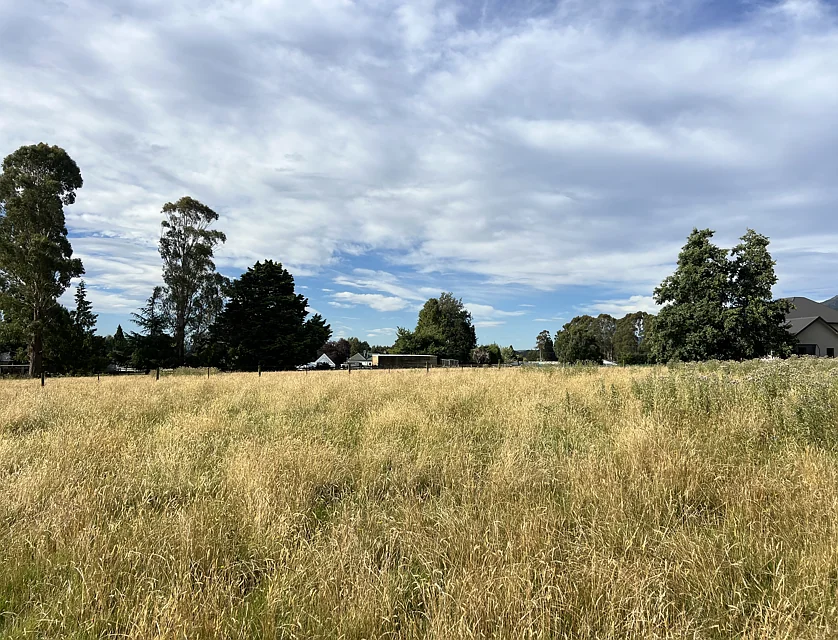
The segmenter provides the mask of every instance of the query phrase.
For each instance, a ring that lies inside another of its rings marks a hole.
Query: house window
[[[835,356],[835,349],[831,347],[829,347],[826,349],[827,353],[827,357],[834,358]]]
[[[818,345],[810,344],[797,344],[797,355],[817,355],[816,350]]]

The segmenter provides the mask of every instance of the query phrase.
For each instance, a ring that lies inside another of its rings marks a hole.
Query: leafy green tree
[[[317,350],[331,336],[331,330],[318,313],[306,320],[308,300],[295,292],[294,278],[280,263],[268,260],[258,262],[230,284],[227,303],[213,328],[214,338],[224,356],[222,364],[228,368],[255,371],[259,365],[268,370],[290,369],[311,360]]]
[[[318,355],[326,354],[338,367],[345,363],[351,355],[351,342],[343,337],[336,341],[328,341],[324,343],[318,351]]]
[[[359,353],[363,355],[370,352],[371,349],[369,343],[365,341],[361,341],[358,337],[351,337],[348,339],[349,345],[349,355],[350,357]]]
[[[159,252],[163,261],[163,278],[165,285],[165,307],[174,336],[176,360],[178,364],[184,364],[186,356],[187,335],[197,327],[208,327],[221,308],[220,295],[221,284],[213,260],[215,247],[227,240],[224,233],[209,228],[218,218],[218,214],[209,207],[190,197],[184,197],[173,203],[166,203],[163,207],[162,233],[159,244]]]
[[[582,362],[602,362],[602,355],[599,340],[598,326],[596,320],[590,316],[585,315],[574,318],[568,323],[556,334],[555,345],[556,354],[559,361],[572,364]]]
[[[537,348],[539,352],[540,360],[553,362],[557,360],[557,357],[555,353],[553,341],[548,330],[545,329],[538,334],[537,339]]]
[[[728,251],[711,244],[714,231],[694,229],[680,253],[675,273],[665,279],[655,291],[656,303],[664,305],[655,320],[650,342],[653,358],[663,362],[671,360],[693,361],[712,359],[742,359],[765,356],[770,353],[785,355],[791,352],[795,341],[785,331],[785,315],[790,307],[786,301],[772,299],[771,289],[777,280],[767,238],[749,229],[728,257]]]
[[[84,185],[78,166],[62,148],[41,144],[22,147],[4,159],[0,181],[0,307],[11,321],[16,323],[28,346],[31,376],[40,376],[43,364],[45,335],[52,329],[50,313],[59,306],[57,301],[70,284],[71,279],[84,273],[81,261],[72,257],[72,248],[68,239],[63,207],[75,203],[76,191]]]
[[[731,311],[727,316],[727,331],[732,336],[733,348],[732,357],[736,359],[760,358],[772,354],[785,357],[793,352],[796,340],[786,329],[786,316],[791,309],[791,303],[786,299],[773,300],[772,287],[776,284],[775,263],[768,250],[769,239],[749,228],[731,252],[731,290],[730,297]]]
[[[726,250],[718,247],[711,242],[714,232],[708,229],[700,230],[694,229],[680,253],[675,273],[667,277],[654,292],[655,301],[663,307],[656,318],[651,347],[653,355],[658,362],[666,362],[670,360],[692,361],[716,358],[725,359],[732,355],[732,338],[729,334],[727,318],[730,300],[730,268]]]
[[[53,374],[73,374],[86,373],[90,357],[90,353],[80,353],[80,334],[70,311],[61,305],[56,305],[49,310],[47,317],[50,329],[44,336],[44,358],[43,363],[45,370]]]
[[[465,362],[469,361],[473,350],[477,344],[471,313],[466,309],[461,300],[454,297],[452,293],[443,292],[439,298],[432,298],[427,301],[420,312],[415,331],[411,332],[402,328],[398,328],[396,341],[390,353],[418,354],[422,353]]]
[[[371,345],[370,350],[371,353],[384,354],[388,354],[392,347],[388,346],[380,345]]]
[[[501,354],[502,362],[507,363],[518,361],[518,357],[512,345],[501,349]]]
[[[131,352],[131,364],[135,367],[141,369],[148,369],[165,366],[176,361],[172,338],[166,331],[169,321],[164,306],[164,291],[160,286],[154,288],[145,305],[136,313],[132,314],[132,321],[141,329],[141,333],[131,333],[128,338],[129,348]]]
[[[617,322],[615,318],[608,314],[602,314],[598,315],[594,320],[597,337],[597,341],[600,348],[600,354],[603,360],[614,361],[615,357],[614,340]]]
[[[628,314],[622,318],[616,321],[616,327],[613,340],[615,360],[622,365],[645,364],[650,361],[649,342],[646,337],[654,317],[646,312],[637,312],[632,314]]]
[[[503,362],[502,354],[501,353],[501,349],[498,344],[494,343],[488,345],[484,345],[483,348],[487,351],[489,358],[489,364],[494,365]]]

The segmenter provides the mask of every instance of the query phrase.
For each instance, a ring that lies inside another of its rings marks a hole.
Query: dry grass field
[[[783,362],[624,369],[495,370],[250,374],[191,377],[49,380],[43,390],[36,381],[0,381],[0,637],[143,638],[822,638],[838,636],[838,372],[830,361],[792,360]]]

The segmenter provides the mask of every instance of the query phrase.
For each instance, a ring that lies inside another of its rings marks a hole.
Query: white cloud
[[[465,301],[464,305],[472,315],[475,327],[494,327],[506,324],[504,318],[511,318],[525,315],[527,311],[507,311],[496,309],[492,305],[479,304]]]
[[[475,281],[488,291],[515,285],[543,292],[566,286],[603,286],[621,296],[649,290],[671,271],[679,248],[693,226],[717,228],[720,238],[736,238],[749,225],[774,238],[782,292],[832,296],[838,253],[807,250],[827,244],[805,230],[830,228],[838,198],[831,176],[838,174],[838,25],[832,4],[815,0],[788,0],[772,3],[732,3],[715,26],[702,19],[701,3],[690,0],[569,0],[558,3],[483,3],[385,0],[223,3],[120,0],[118,12],[107,2],[75,0],[71,9],[59,3],[7,2],[0,4],[0,86],[13,87],[0,105],[0,154],[40,139],[65,147],[80,165],[86,182],[67,219],[97,311],[122,313],[141,304],[161,277],[156,245],[162,204],[189,193],[216,209],[228,238],[216,262],[233,273],[260,259],[278,259],[296,275],[329,273],[366,260],[375,265],[334,279],[344,293],[363,297],[331,299],[332,306],[362,304],[383,311],[403,310],[439,293],[433,283],[458,291]],[[488,315],[480,321],[497,323],[513,316]],[[620,299],[594,303],[620,309]]]
[[[367,336],[369,338],[379,339],[380,338],[391,338],[395,336],[396,332],[396,328],[378,328],[376,329],[372,329],[368,331]]]
[[[643,311],[649,313],[655,314],[659,311],[660,306],[656,304],[652,296],[633,295],[626,299],[604,300],[596,301],[589,305],[584,306],[581,311],[594,314],[604,313],[619,317],[624,315]]]
[[[333,296],[336,300],[344,302],[335,303],[331,302],[329,303],[339,307],[344,306],[365,305],[377,311],[384,312],[390,312],[399,311],[409,307],[411,303],[398,297],[390,297],[379,294],[361,294],[350,292],[337,292]]]

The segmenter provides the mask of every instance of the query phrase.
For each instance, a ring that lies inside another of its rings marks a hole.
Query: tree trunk
[[[178,323],[175,334],[177,364],[182,367],[185,363],[185,328]]]
[[[40,377],[42,369],[43,336],[40,327],[36,326],[33,337],[32,343],[30,346],[30,351],[29,376],[35,378]]]

